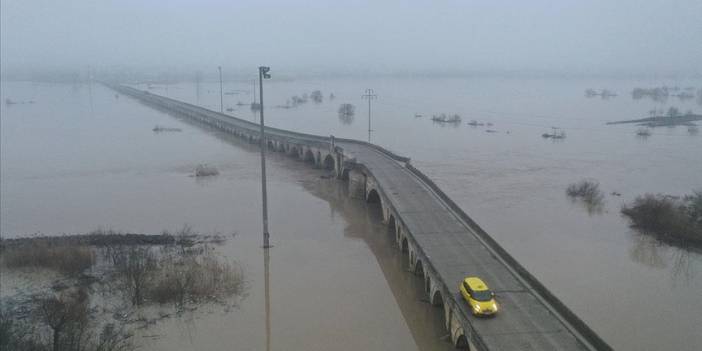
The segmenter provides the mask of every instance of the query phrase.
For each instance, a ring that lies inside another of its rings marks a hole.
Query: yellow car
[[[468,303],[474,316],[489,316],[495,314],[498,310],[498,306],[495,300],[495,295],[479,277],[466,277],[460,287],[460,291],[463,297]]]

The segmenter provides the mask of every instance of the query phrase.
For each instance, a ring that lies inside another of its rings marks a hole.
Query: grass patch
[[[175,303],[178,307],[190,303],[198,303],[208,301],[220,302],[233,295],[238,295],[242,292],[244,283],[243,274],[239,267],[228,262],[221,260],[216,256],[206,247],[200,254],[170,255],[161,260],[148,293],[151,300],[160,303]]]
[[[695,191],[693,194],[680,198],[659,194],[646,194],[638,197],[632,202],[623,206],[620,212],[630,220],[632,225],[646,233],[650,233],[662,240],[680,242],[687,244],[702,245],[702,191]]]

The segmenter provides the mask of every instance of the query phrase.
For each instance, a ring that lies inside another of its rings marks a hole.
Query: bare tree
[[[323,96],[320,90],[316,90],[311,93],[310,97],[314,103],[319,103],[323,102]]]
[[[88,318],[88,293],[83,289],[65,291],[56,297],[56,295],[44,296],[36,298],[36,313],[38,318],[52,330],[52,339],[53,351],[57,351],[61,350],[63,333],[67,330],[78,325],[85,326]],[[80,330],[85,328],[76,328]]]
[[[339,106],[338,112],[339,118],[342,123],[347,125],[352,123],[354,119],[355,111],[355,106],[351,104],[347,103],[344,103]]]
[[[116,268],[122,279],[126,289],[130,293],[132,305],[142,305],[144,295],[150,272],[156,268],[156,259],[154,254],[149,247],[132,246],[128,247],[122,246],[118,256]]]

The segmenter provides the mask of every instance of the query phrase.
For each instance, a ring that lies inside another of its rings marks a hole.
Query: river
[[[689,133],[685,127],[655,129],[649,138],[636,137],[633,125],[605,126],[606,121],[646,117],[651,108],[702,111],[696,100],[681,101],[671,97],[666,103],[631,99],[631,88],[663,85],[702,88],[702,81],[639,81],[626,79],[406,78],[277,79],[276,75],[265,87],[268,125],[311,133],[368,139],[367,102],[360,99],[368,87],[379,96],[372,103],[372,141],[412,158],[411,162],[433,178],[465,211],[617,350],[695,349],[702,341],[698,328],[702,323],[702,255],[657,243],[632,231],[619,213],[620,205],[645,192],[682,195],[702,187],[702,136]],[[34,104],[2,105],[2,236],[83,232],[99,228],[151,233],[188,224],[203,232],[238,232],[226,245],[227,254],[243,263],[251,280],[251,293],[234,313],[195,315],[195,322],[169,321],[157,326],[158,339],[146,338],[150,349],[169,349],[188,341],[210,350],[241,343],[237,349],[260,349],[263,341],[263,255],[257,246],[260,240],[258,164],[256,150],[214,131],[203,129],[120,96],[101,86],[3,82],[1,99],[34,100]],[[270,161],[271,230],[275,246],[270,256],[272,349],[320,349],[345,345],[344,349],[411,349],[430,350],[446,348],[440,313],[423,302],[419,280],[402,270],[403,256],[392,245],[374,212],[357,200],[345,197],[343,186],[298,162],[274,155]],[[153,85],[151,92],[220,110],[219,82]],[[602,212],[589,211],[565,197],[565,187],[584,178],[595,178],[607,195]],[[251,102],[252,81],[226,80],[223,106],[239,117],[255,121],[256,115],[236,102]],[[321,89],[325,101],[275,109],[294,95],[308,94]],[[220,176],[203,180],[189,177],[200,162],[219,167]],[[431,122],[431,114],[460,114],[464,120],[456,126]],[[609,99],[584,97],[586,88],[606,88],[620,95]],[[340,120],[336,112],[341,102],[354,104],[357,112],[352,119]],[[553,142],[540,136],[558,126],[568,134],[564,140]],[[182,128],[182,132],[153,133],[154,125]],[[471,120],[493,125],[472,127],[466,124]],[[231,336],[231,342],[214,338],[223,333]]]

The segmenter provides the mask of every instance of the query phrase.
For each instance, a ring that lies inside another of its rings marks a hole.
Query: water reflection
[[[312,194],[328,202],[331,209],[340,208],[341,212],[335,210],[331,213],[340,213],[349,223],[343,234],[348,237],[361,239],[370,248],[378,263],[419,350],[454,350],[449,338],[445,338],[448,332],[444,329],[443,310],[429,303],[422,276],[410,271],[407,253],[398,249],[394,239],[393,229],[382,223],[382,214],[379,204],[360,205],[364,200],[350,196],[348,184],[330,179],[324,180],[304,182],[303,187]]]
[[[630,258],[634,261],[655,269],[663,269],[670,268],[671,278],[674,281],[681,281],[687,284],[693,281],[696,274],[696,267],[699,267],[698,258],[699,250],[688,248],[674,247],[657,239],[651,235],[636,229],[631,229],[630,234],[632,238],[632,245],[629,250]]]
[[[351,104],[346,103],[339,105],[338,113],[338,117],[340,122],[345,125],[350,125],[354,122],[355,116],[355,106]]]
[[[629,250],[629,255],[633,261],[640,263],[648,267],[661,269],[667,267],[666,261],[660,252],[660,243],[652,238],[632,230],[631,237],[632,235],[632,245]]]
[[[270,248],[268,247],[263,248],[264,259],[265,299],[265,325],[266,347],[266,351],[270,351],[271,347],[271,329],[270,306],[270,272],[269,268],[270,264]]]
[[[572,204],[579,206],[585,209],[589,216],[600,215],[605,212],[605,205],[604,196],[599,196],[601,197],[596,197],[591,199],[587,199],[568,197]]]

